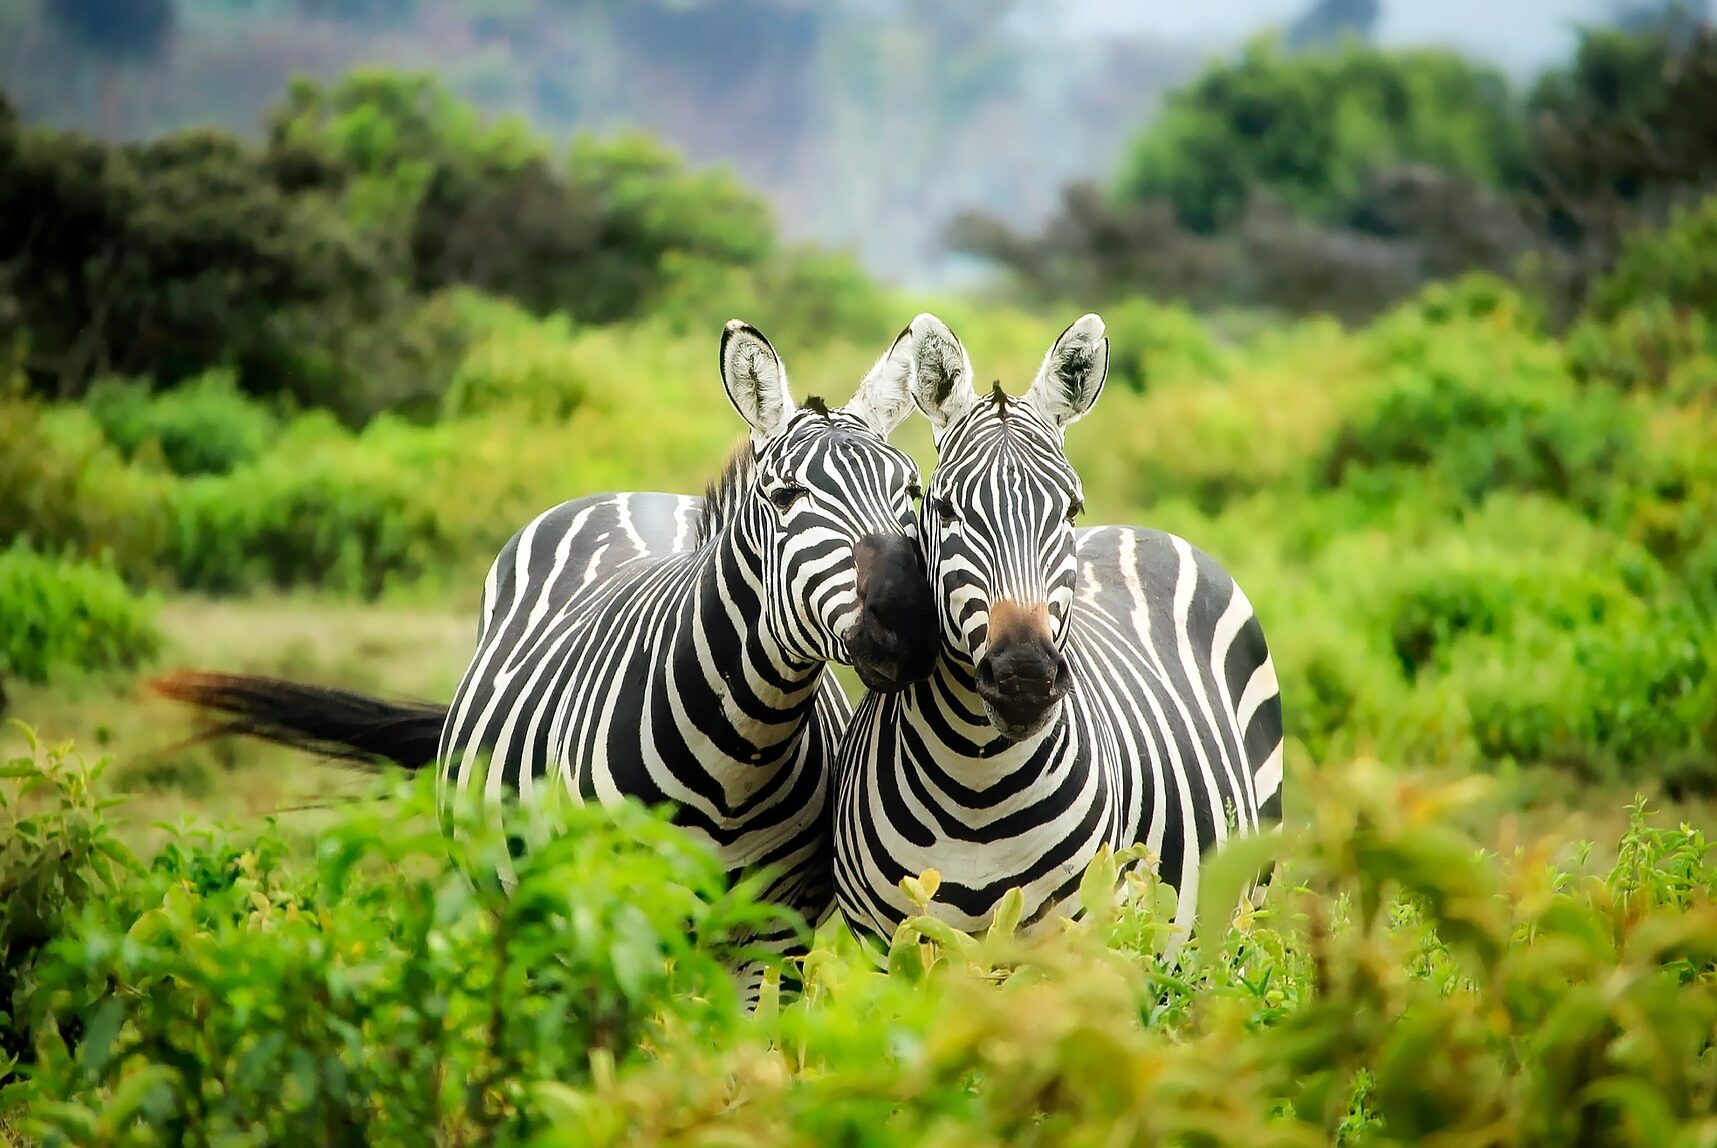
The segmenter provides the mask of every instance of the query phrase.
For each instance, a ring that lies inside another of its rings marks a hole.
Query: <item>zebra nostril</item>
[[[995,671],[992,661],[987,655],[976,664],[976,682],[982,689],[993,689],[996,685]]]
[[[1058,654],[1053,671],[1054,675],[1051,682],[1051,693],[1055,698],[1065,694],[1071,684],[1070,667],[1066,657]]]

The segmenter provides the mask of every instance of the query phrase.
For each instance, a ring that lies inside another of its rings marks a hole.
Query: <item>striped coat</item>
[[[1074,324],[1053,346],[1026,397],[976,393],[965,351],[941,322],[922,315],[914,322],[915,394],[936,428],[939,457],[921,513],[921,532],[939,616],[940,651],[931,677],[898,693],[865,696],[843,743],[835,803],[835,876],[839,909],[858,932],[886,937],[912,909],[898,880],[934,867],[943,879],[931,912],[959,928],[981,930],[1010,886],[1023,888],[1027,927],[1071,910],[1083,870],[1100,848],[1145,843],[1180,896],[1177,924],[1191,931],[1201,860],[1228,839],[1280,825],[1283,731],[1276,675],[1259,621],[1244,593],[1216,561],[1180,537],[1129,526],[1076,527],[1084,493],[1062,447],[1062,432],[1094,404],[1107,371],[1107,342],[1095,315]]]

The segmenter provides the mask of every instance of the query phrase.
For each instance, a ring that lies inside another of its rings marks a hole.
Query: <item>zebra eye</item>
[[[1067,520],[1070,524],[1074,522],[1078,516],[1084,512],[1084,507],[1082,499],[1075,499],[1071,505],[1067,515]]]
[[[916,502],[920,501],[923,493],[921,486],[915,482],[908,484],[906,492],[909,500]]]
[[[786,513],[799,498],[807,493],[806,488],[797,485],[789,484],[777,488],[768,494],[768,498],[778,511]]]
[[[933,500],[935,509],[943,524],[952,523],[956,517],[954,508],[951,502],[943,497],[938,497]]]

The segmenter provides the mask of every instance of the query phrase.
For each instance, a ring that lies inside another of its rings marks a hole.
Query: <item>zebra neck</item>
[[[780,764],[797,753],[802,728],[811,715],[824,666],[822,662],[789,655],[774,634],[761,560],[732,531],[711,547],[706,560],[697,565],[692,588],[668,638],[661,668],[662,684],[693,729],[687,743],[714,764],[730,765],[734,760],[764,766]]]

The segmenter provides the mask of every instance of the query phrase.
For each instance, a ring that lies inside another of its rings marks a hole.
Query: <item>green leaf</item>
[[[108,999],[99,1005],[87,1023],[83,1038],[78,1047],[77,1059],[91,1078],[99,1080],[113,1052],[113,1045],[126,1014],[125,1004],[120,999]]]
[[[1105,918],[1115,905],[1118,892],[1119,866],[1107,842],[1101,845],[1086,869],[1080,883],[1079,896],[1081,907],[1086,915]]]
[[[1256,879],[1266,862],[1278,859],[1285,843],[1278,833],[1257,833],[1227,840],[1222,847],[1211,852],[1200,864],[1196,928],[1208,929],[1218,921],[1223,932],[1239,907],[1244,890]]]
[[[993,911],[991,923],[986,935],[990,938],[1008,939],[1013,937],[1023,914],[1023,892],[1018,886],[1010,888],[999,898]]]
[[[100,1124],[105,1142],[112,1142],[124,1126],[137,1116],[138,1112],[146,1106],[155,1107],[151,1102],[164,1098],[163,1094],[172,1086],[175,1076],[171,1069],[161,1065],[146,1065],[129,1074],[109,1095],[100,1114]]]
[[[70,1102],[48,1101],[38,1101],[30,1107],[30,1117],[37,1123],[63,1133],[75,1143],[99,1143],[99,1121],[97,1115],[86,1106]]]

